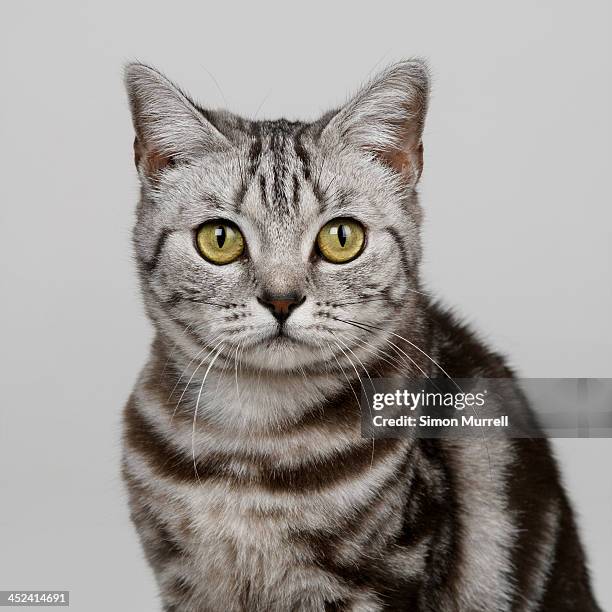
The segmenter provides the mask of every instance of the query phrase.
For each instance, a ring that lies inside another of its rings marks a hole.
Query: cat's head
[[[134,239],[147,310],[160,333],[195,358],[217,350],[224,356],[239,355],[244,366],[283,371],[332,366],[336,358],[353,354],[369,362],[380,342],[376,340],[408,317],[418,295],[419,234],[420,214],[415,188],[422,169],[422,134],[430,85],[424,63],[416,60],[397,63],[375,78],[338,111],[330,112],[316,122],[250,121],[224,111],[203,110],[158,71],[138,63],[126,67],[126,82],[136,132],[135,157],[142,188]]]

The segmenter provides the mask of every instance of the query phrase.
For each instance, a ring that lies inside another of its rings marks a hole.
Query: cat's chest
[[[251,598],[257,597],[257,605],[272,610],[275,601],[282,600],[287,603],[298,601],[305,589],[313,594],[313,609],[322,609],[324,595],[331,597],[339,588],[336,579],[320,568],[315,548],[309,543],[307,534],[317,532],[327,522],[320,514],[321,500],[296,500],[296,495],[270,495],[255,488],[241,489],[227,485],[206,483],[173,495],[177,516],[184,536],[184,548],[192,583],[208,585],[204,596],[208,603],[235,601],[237,606],[242,605]],[[314,508],[319,507],[319,516]]]

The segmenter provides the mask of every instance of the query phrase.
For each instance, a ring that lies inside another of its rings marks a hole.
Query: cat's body
[[[124,470],[133,518],[158,581],[165,609],[183,612],[396,611],[596,611],[572,515],[545,440],[460,441],[362,438],[357,394],[362,376],[438,376],[443,370],[458,378],[512,376],[501,360],[422,294],[418,279],[420,213],[414,189],[421,167],[421,134],[427,98],[427,77],[420,63],[406,62],[390,70],[339,112],[310,125],[282,121],[251,123],[226,114],[201,111],[160,75],[143,66],[131,66],[127,78],[138,137],[136,151],[143,189],[135,240],[146,306],[158,332],[148,362],[126,407]],[[318,231],[329,219],[350,217],[362,223],[368,237],[358,257],[340,265],[325,261],[311,248]],[[193,232],[209,219],[229,219],[245,236],[248,250],[227,265],[215,265],[198,255]],[[516,413],[529,413],[518,390],[510,400]]]

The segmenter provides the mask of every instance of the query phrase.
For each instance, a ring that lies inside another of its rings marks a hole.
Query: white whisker
[[[209,364],[204,376],[198,393],[194,413],[192,431],[192,454],[194,470],[198,481],[200,481],[199,475],[197,469],[197,465],[195,451],[195,433],[196,423],[199,407],[200,400],[207,377],[214,363],[219,356],[224,344],[220,342],[214,350],[219,347],[216,353]]]

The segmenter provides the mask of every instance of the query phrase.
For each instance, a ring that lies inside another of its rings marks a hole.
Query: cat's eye
[[[322,256],[327,260],[333,263],[346,263],[356,258],[362,252],[365,241],[365,231],[363,226],[358,222],[352,219],[344,218],[338,218],[327,223],[319,232],[317,238],[317,246]]]
[[[229,221],[223,220],[214,220],[203,224],[197,231],[196,239],[197,247],[201,255],[207,260],[218,265],[223,265],[228,264],[238,259],[244,253],[244,239],[241,232],[236,225]]]

